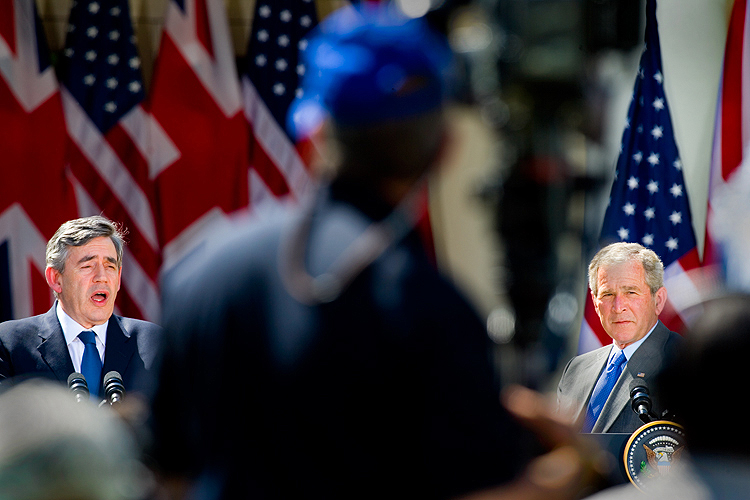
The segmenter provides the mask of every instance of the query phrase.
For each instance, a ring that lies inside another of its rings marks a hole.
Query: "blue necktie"
[[[623,369],[624,365],[627,361],[621,349],[607,365],[606,369],[599,378],[595,386],[587,409],[582,432],[590,432],[599,416],[603,407]]]
[[[91,399],[98,400],[102,367],[102,363],[96,345],[94,332],[90,331],[84,331],[79,334],[79,338],[85,345],[82,361],[81,372],[86,380],[89,390]]]

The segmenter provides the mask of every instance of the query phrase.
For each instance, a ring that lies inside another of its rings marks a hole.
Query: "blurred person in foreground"
[[[384,7],[367,5],[337,11],[320,24],[307,49],[306,95],[320,98],[295,104],[297,114],[327,112],[326,137],[334,143],[338,159],[332,177],[324,178],[315,195],[299,207],[214,237],[215,245],[179,264],[163,281],[163,321],[168,339],[153,406],[155,459],[162,482],[178,497],[177,484],[190,498],[348,498],[447,498],[481,492],[497,498],[568,498],[575,495],[584,469],[577,449],[565,445],[527,465],[539,452],[541,443],[503,408],[485,327],[467,303],[429,261],[414,226],[423,177],[437,166],[448,142],[444,112],[444,70],[450,58],[444,40],[429,30],[422,20],[404,20]],[[555,445],[567,444],[575,433],[547,418],[530,393],[516,392],[510,401],[525,411],[523,419],[541,424],[545,434]]]
[[[656,253],[636,243],[621,243],[609,244],[596,254],[589,265],[588,280],[594,306],[604,329],[613,340],[611,344],[573,358],[565,368],[558,386],[558,405],[560,413],[579,425],[583,432],[604,433],[632,433],[642,426],[643,422],[631,408],[630,383],[638,377],[647,385],[677,353],[682,340],[679,334],[668,330],[658,318],[666,302],[667,292],[664,286],[664,267]],[[658,415],[666,409],[658,394],[652,394],[653,412]]]
[[[119,372],[126,391],[148,392],[150,385],[150,370],[157,353],[162,334],[161,328],[154,323],[113,314],[121,277],[123,254],[125,243],[122,231],[114,222],[102,216],[93,216],[71,220],[63,223],[49,241],[46,250],[46,280],[56,299],[50,310],[43,314],[27,318],[7,321],[0,324],[0,382],[10,383],[14,380],[39,377],[47,378],[66,383],[71,373],[78,372],[85,376],[93,400],[100,400],[104,395],[102,384],[104,376],[111,371]]]
[[[723,500],[746,499],[750,493],[750,434],[744,426],[747,404],[740,388],[746,387],[750,380],[745,363],[746,354],[750,351],[750,294],[733,292],[702,302],[703,312],[685,333],[685,345],[680,355],[657,379],[657,384],[667,403],[674,411],[676,421],[684,426],[687,450],[669,467],[669,472],[645,483],[640,494],[633,485],[615,487],[593,496],[592,500],[642,499],[709,500]]]
[[[139,500],[145,498],[151,485],[148,472],[139,460],[139,451],[129,429],[115,412],[107,406],[99,408],[94,405],[77,403],[68,389],[55,382],[42,379],[22,381],[17,385],[4,387],[0,395],[0,500]]]

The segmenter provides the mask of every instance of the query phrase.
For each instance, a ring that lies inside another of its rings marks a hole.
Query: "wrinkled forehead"
[[[116,263],[118,262],[117,253],[115,246],[111,239],[105,236],[94,238],[83,245],[75,246],[71,246],[67,247],[68,253],[66,260],[66,264],[73,264],[98,259]]]

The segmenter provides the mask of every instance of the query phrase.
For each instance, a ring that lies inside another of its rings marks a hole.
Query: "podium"
[[[673,465],[679,463],[686,449],[684,428],[674,422],[663,420],[656,420],[642,426],[632,434],[624,433],[584,434],[599,446],[606,473],[605,478],[611,486],[631,482],[639,489],[643,489],[649,480],[669,473]]]

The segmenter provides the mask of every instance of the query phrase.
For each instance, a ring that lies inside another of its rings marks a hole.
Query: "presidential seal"
[[[679,466],[680,458],[685,448],[685,436],[683,428],[679,425],[673,422],[661,420],[646,424],[633,433],[626,444],[624,452],[624,464],[629,480],[640,489],[645,489],[649,480],[669,474],[672,469]]]

